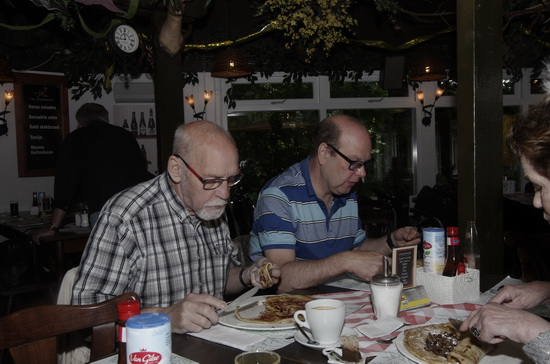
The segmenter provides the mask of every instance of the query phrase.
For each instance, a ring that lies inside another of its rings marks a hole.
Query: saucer
[[[295,335],[294,337],[297,342],[307,347],[318,349],[331,348],[338,347],[340,346],[339,339],[337,342],[326,344],[320,344],[316,345],[310,344],[307,341],[307,340],[302,333],[298,331]],[[341,336],[358,336],[359,333],[355,329],[347,327],[344,327],[342,331]]]

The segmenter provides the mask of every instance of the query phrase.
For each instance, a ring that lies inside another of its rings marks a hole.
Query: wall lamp
[[[424,111],[424,116],[422,120],[422,124],[425,126],[429,126],[431,125],[431,121],[433,109],[438,99],[443,95],[444,91],[445,90],[438,87],[436,91],[435,99],[434,100],[432,104],[426,105],[424,103],[425,96],[423,91],[416,91],[416,96],[422,105],[423,113]]]
[[[5,117],[3,117],[11,111],[7,111],[7,108],[10,102],[13,100],[14,96],[14,92],[13,90],[9,91],[6,90],[4,95],[5,105],[4,111],[0,112],[0,136],[2,135],[6,135],[7,137],[8,130],[7,121]]]
[[[195,101],[193,95],[187,96],[185,96],[185,99],[192,109],[194,113],[193,117],[197,119],[198,120],[204,120],[205,111],[206,107],[212,96],[213,92],[214,91],[206,91],[205,89],[204,94],[204,104],[203,109],[201,112],[197,113],[195,107]]]

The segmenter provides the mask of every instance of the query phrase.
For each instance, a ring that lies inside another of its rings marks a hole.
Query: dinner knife
[[[229,303],[227,307],[223,312],[225,315],[225,313],[234,312],[235,308],[240,305],[247,300],[252,297],[258,292],[259,288],[260,287],[253,287],[253,288],[247,291]]]

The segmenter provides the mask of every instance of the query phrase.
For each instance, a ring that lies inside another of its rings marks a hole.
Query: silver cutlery
[[[297,327],[305,338],[307,339],[307,343],[311,345],[319,345],[319,342],[316,341],[309,337],[309,335],[303,329],[300,325],[296,324]]]
[[[393,342],[399,335],[397,335],[389,339],[379,339],[375,340],[379,343],[384,344],[392,344]]]

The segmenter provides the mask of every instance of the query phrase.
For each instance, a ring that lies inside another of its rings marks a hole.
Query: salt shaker
[[[143,313],[145,314],[136,315],[129,318],[126,323],[127,335],[127,355],[129,363],[143,363],[170,364],[172,351],[171,340],[171,322],[168,315],[161,313]]]
[[[383,274],[378,274],[373,277],[370,282],[371,298],[375,315],[379,319],[386,317],[397,317],[400,307],[403,285],[398,276],[389,274],[389,263],[387,257],[383,257],[384,261],[384,269]]]

